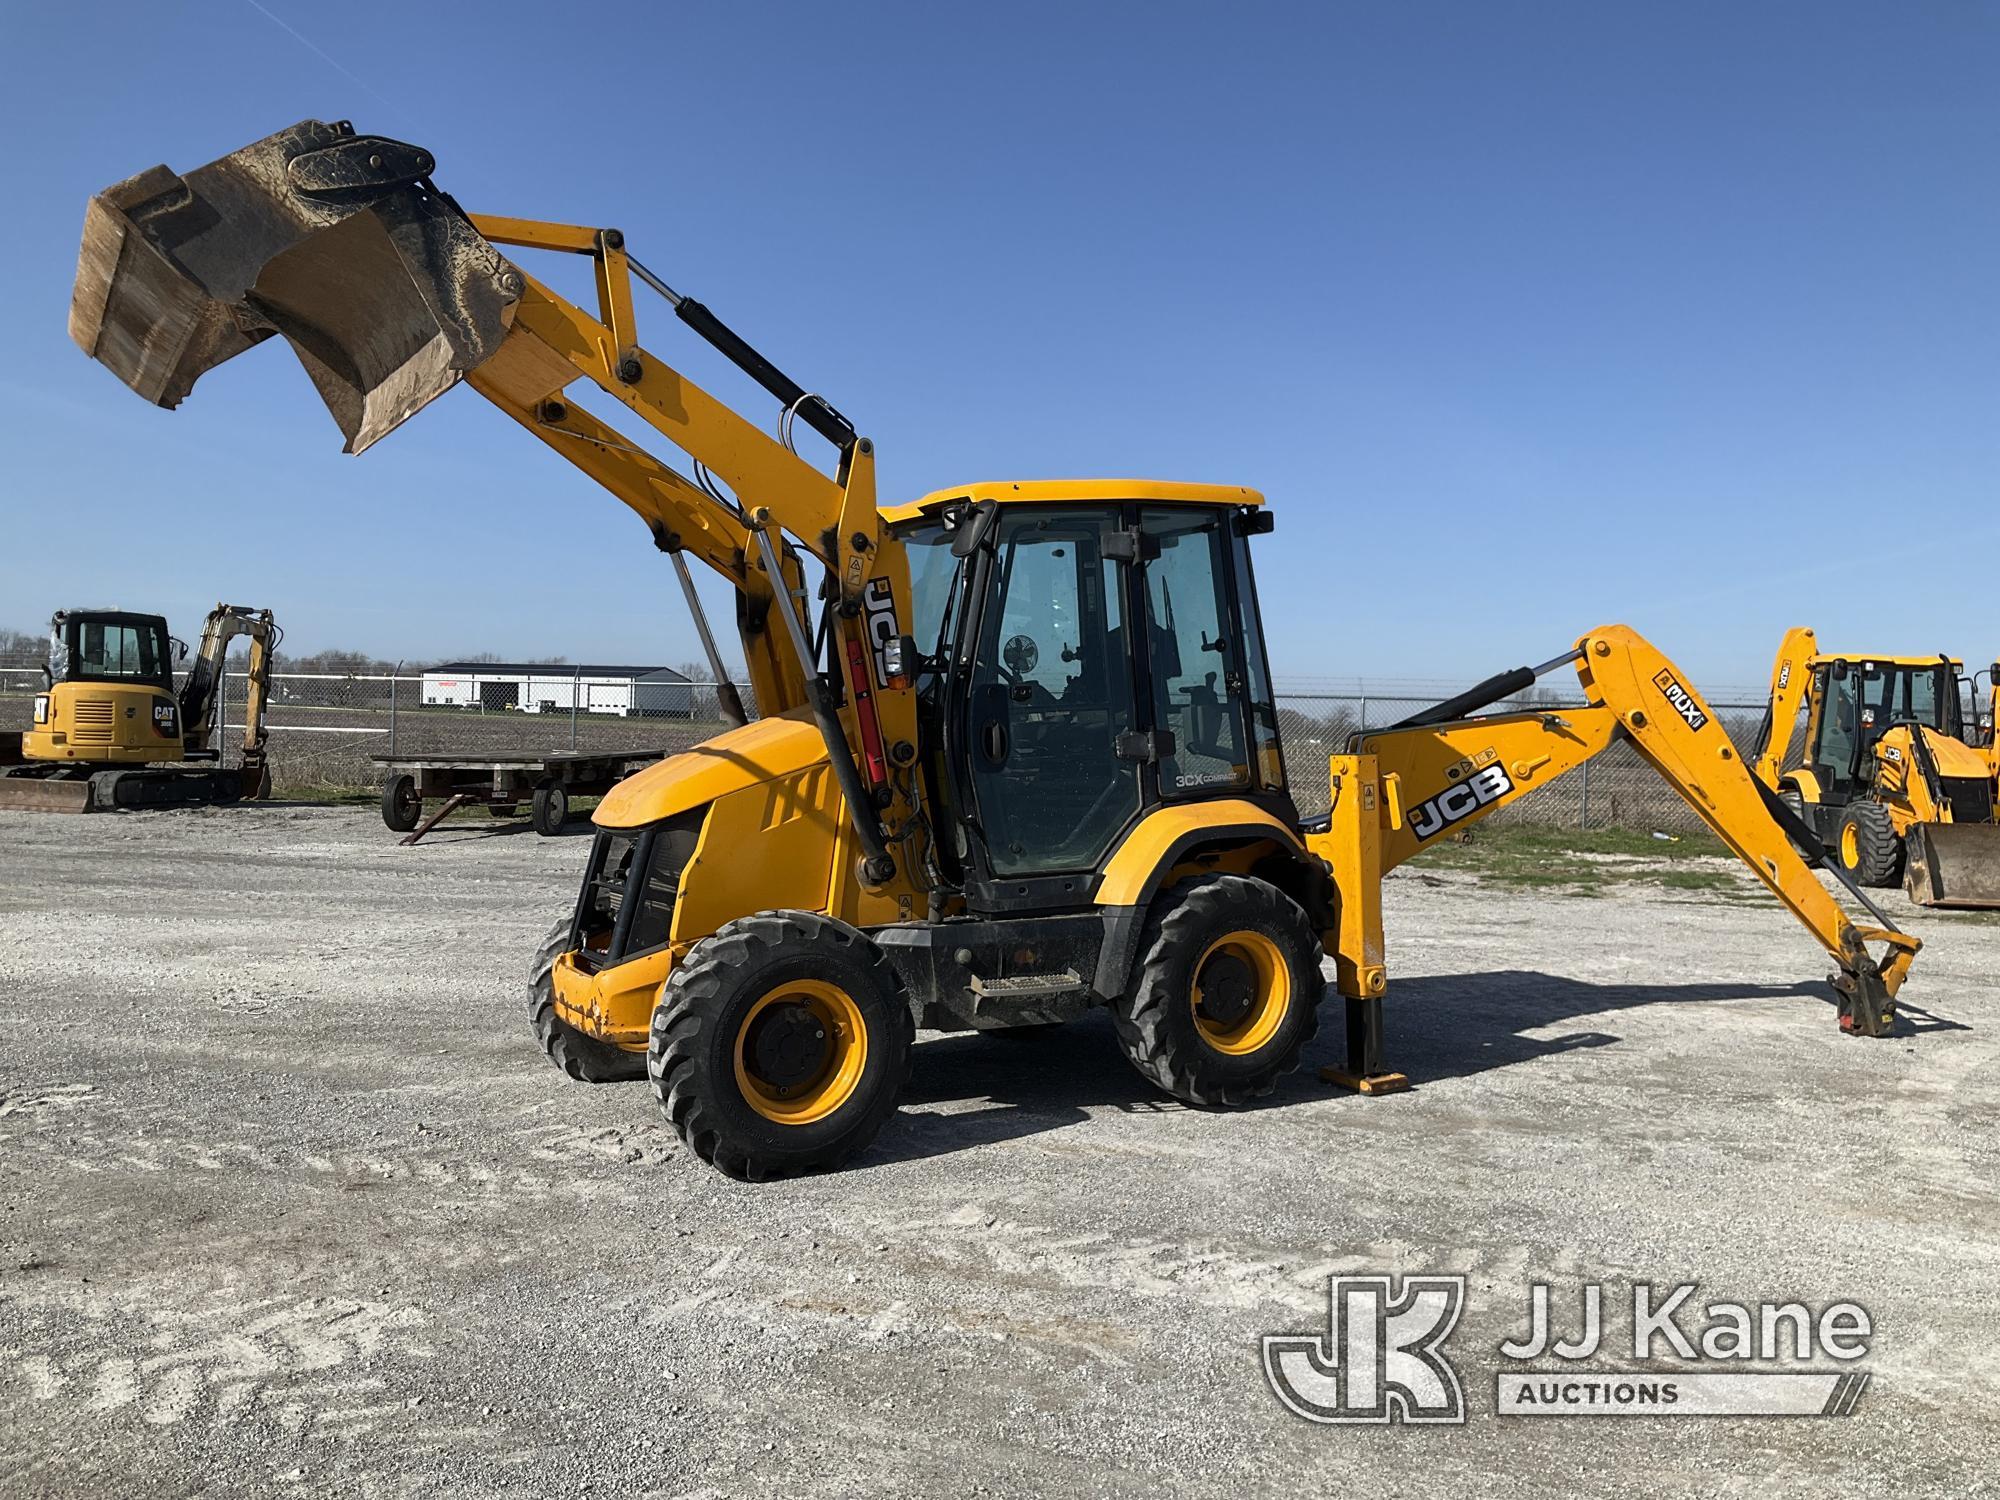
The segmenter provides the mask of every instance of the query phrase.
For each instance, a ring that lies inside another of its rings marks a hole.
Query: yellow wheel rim
[[[749,1008],[738,1028],[733,1049],[735,1079],[742,1096],[760,1116],[777,1123],[796,1126],[813,1123],[834,1113],[855,1094],[867,1062],[867,1030],[859,1007],[845,991],[825,981],[803,979],[787,981],[764,994]]]
[[[1839,838],[1839,853],[1843,866],[1851,871],[1857,869],[1860,861],[1860,849],[1857,825],[1850,822],[1842,825]]]
[[[1277,1033],[1290,1007],[1293,981],[1284,953],[1270,937],[1248,930],[1228,933],[1209,945],[1194,966],[1190,1000],[1198,1032],[1205,1044],[1228,1055],[1248,1055],[1265,1046]]]

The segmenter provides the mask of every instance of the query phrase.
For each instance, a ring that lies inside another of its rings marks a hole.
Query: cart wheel
[[[532,802],[532,823],[537,832],[543,836],[553,837],[561,832],[568,815],[568,799],[565,787],[557,780],[539,785],[534,792]]]
[[[421,816],[422,801],[412,776],[402,775],[393,778],[384,786],[381,805],[383,820],[392,832],[407,833],[416,827]]]

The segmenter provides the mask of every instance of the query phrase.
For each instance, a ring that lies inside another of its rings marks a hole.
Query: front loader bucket
[[[74,341],[147,400],[166,408],[176,407],[203,373],[275,333],[286,337],[356,453],[378,440],[491,356],[504,336],[525,281],[449,200],[429,185],[430,153],[398,141],[355,135],[350,125],[307,120],[184,175],[156,166],[94,197],[87,212],[69,323]]]
[[[1914,825],[1906,836],[1905,888],[1911,899],[1921,905],[1944,907],[2000,907],[2000,825],[1932,823]]]

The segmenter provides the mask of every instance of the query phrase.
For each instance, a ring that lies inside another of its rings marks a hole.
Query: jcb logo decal
[[[1513,785],[1503,766],[1493,763],[1429,799],[1415,808],[1410,817],[1410,827],[1419,842],[1426,841],[1491,804],[1513,790]]]
[[[1708,723],[1708,715],[1691,692],[1680,684],[1668,670],[1663,669],[1652,680],[1676,711],[1693,730],[1700,730]]]
[[[877,686],[887,689],[889,678],[885,647],[899,635],[892,588],[886,579],[878,577],[869,581],[863,593],[866,631],[872,648]]]

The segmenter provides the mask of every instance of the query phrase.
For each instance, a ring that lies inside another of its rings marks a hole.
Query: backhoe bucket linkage
[[[526,282],[447,198],[429,186],[430,153],[384,137],[357,136],[349,124],[307,120],[184,175],[157,166],[95,196],[88,205],[70,318],[71,338],[148,401],[169,409],[179,404],[203,373],[276,333],[289,341],[347,439],[347,451],[360,453],[494,354]]]

